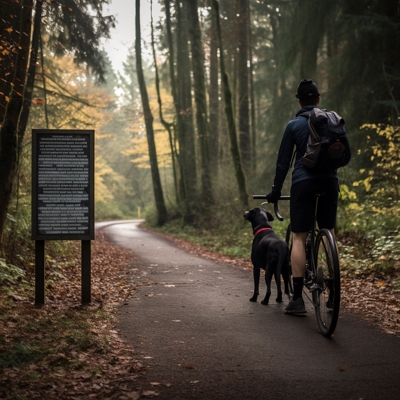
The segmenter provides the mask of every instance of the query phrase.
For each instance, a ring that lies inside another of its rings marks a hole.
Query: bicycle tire
[[[289,297],[292,298],[293,296],[294,289],[293,288],[292,275],[291,260],[290,262],[292,247],[292,239],[291,224],[289,223],[286,231],[286,235],[285,240],[288,246],[289,250]]]
[[[337,250],[332,233],[326,229],[320,229],[317,235],[314,249],[316,282],[319,288],[313,292],[313,297],[316,316],[319,328],[322,334],[327,337],[331,336],[335,330],[338,320],[340,305],[340,270]]]

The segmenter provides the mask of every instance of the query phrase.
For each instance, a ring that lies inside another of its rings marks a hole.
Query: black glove
[[[266,195],[266,200],[267,198],[268,203],[276,203],[279,199],[281,196],[281,190],[277,189],[273,187],[271,192]]]

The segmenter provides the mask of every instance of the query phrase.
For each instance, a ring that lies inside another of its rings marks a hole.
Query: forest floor
[[[46,305],[39,307],[33,306],[34,296],[32,289],[34,278],[34,268],[32,264],[18,285],[4,285],[0,293],[0,398],[9,400],[40,399],[108,399],[131,400],[156,397],[156,391],[143,391],[135,380],[145,372],[142,364],[135,359],[135,350],[120,337],[115,329],[118,307],[135,294],[136,283],[130,278],[130,265],[137,260],[133,254],[112,244],[99,231],[92,251],[92,304],[80,305],[80,246],[75,247],[77,262],[69,263],[62,259],[52,261],[56,266],[46,278]],[[392,284],[399,276],[383,278],[373,277],[356,280],[342,279],[343,293],[342,304],[345,309],[355,313],[375,324],[388,333],[400,336],[400,296]],[[250,261],[222,255],[181,239],[172,238],[162,234],[155,233],[170,240],[177,246],[191,253],[219,262],[231,264],[246,269],[252,269]]]

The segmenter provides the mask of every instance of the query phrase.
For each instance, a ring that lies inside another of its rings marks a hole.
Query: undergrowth
[[[395,286],[400,288],[400,223],[397,214],[397,207],[377,209],[367,204],[362,207],[342,204],[339,208],[337,224],[337,237],[342,275],[351,278],[371,276],[371,275],[393,277]],[[208,215],[218,216],[212,218],[199,214],[194,225],[184,225],[179,215],[170,218],[168,222],[160,228],[151,223],[155,218],[146,218],[146,223],[151,228],[172,236],[187,240],[217,252],[235,257],[246,258],[250,256],[252,242],[253,238],[251,224],[244,220],[241,210],[222,210],[215,207]],[[285,239],[287,227],[289,220],[280,221],[276,219],[270,224],[281,239]],[[281,213],[285,218],[289,213],[287,205],[282,205]],[[264,207],[274,216],[272,204]]]

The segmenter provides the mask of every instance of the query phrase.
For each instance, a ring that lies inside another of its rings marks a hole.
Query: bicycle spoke
[[[325,336],[331,336],[335,329],[338,317],[340,304],[340,276],[338,259],[336,247],[332,236],[329,230],[321,229],[317,237],[315,249],[316,273],[316,282],[318,289],[313,292],[313,298],[317,297],[319,301],[315,301],[315,307],[318,324],[321,331]]]

